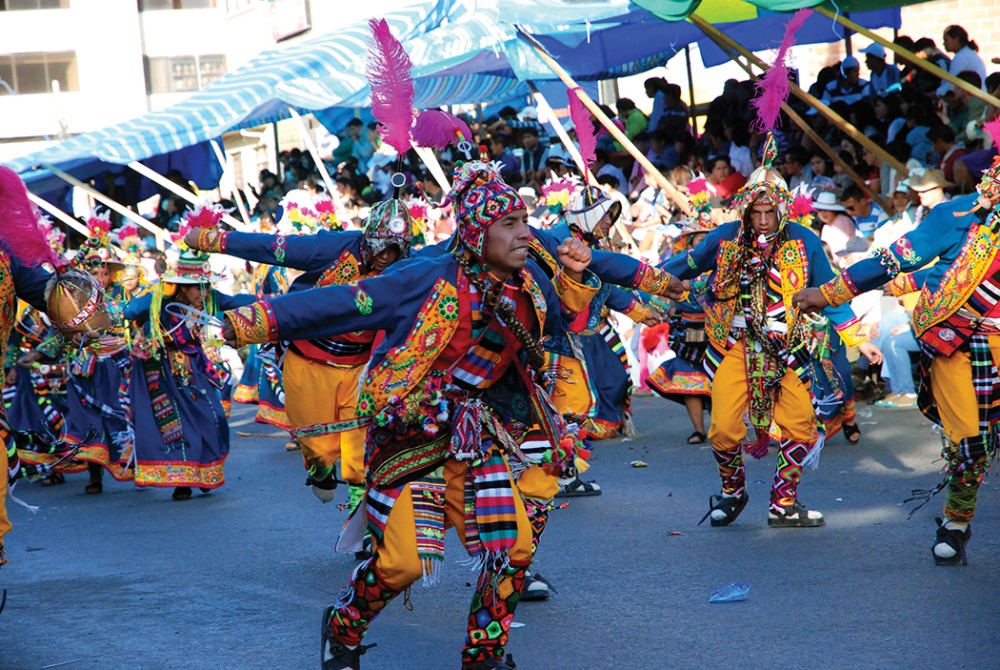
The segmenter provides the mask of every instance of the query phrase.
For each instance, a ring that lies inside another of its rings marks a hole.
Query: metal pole
[[[135,161],[128,164],[128,167],[139,174],[146,177],[155,183],[194,205],[200,204],[198,198],[192,192],[169,180],[163,176],[139,162]],[[228,214],[223,214],[222,221],[236,230],[246,232],[247,226]]]

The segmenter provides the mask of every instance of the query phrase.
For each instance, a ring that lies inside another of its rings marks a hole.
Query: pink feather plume
[[[412,131],[412,139],[417,146],[437,149],[441,150],[450,145],[455,145],[463,139],[473,144],[474,138],[468,125],[458,117],[437,109],[429,109],[418,114]]]
[[[413,106],[415,94],[412,76],[412,63],[402,44],[393,36],[385,19],[370,19],[369,24],[372,31],[372,42],[370,43],[367,76],[371,89],[371,106],[373,115],[380,125],[383,140],[402,155],[411,148],[410,131],[414,121],[415,113]]]
[[[23,265],[34,267],[46,262],[57,265],[58,259],[38,223],[38,212],[28,198],[25,184],[15,172],[9,168],[0,166],[0,244]]]
[[[590,113],[580,98],[581,89],[575,87],[568,90],[570,114],[576,133],[583,162],[588,172],[596,158],[596,138]]]
[[[757,112],[757,118],[752,125],[753,129],[762,133],[770,131],[776,126],[781,110],[781,106],[787,99],[790,93],[789,68],[786,61],[788,50],[795,45],[795,35],[812,13],[812,9],[799,9],[785,26],[785,33],[774,63],[757,84],[757,96],[750,102]]]
[[[1000,116],[982,125],[984,130],[989,134],[992,139],[993,145],[995,147],[1000,147]]]

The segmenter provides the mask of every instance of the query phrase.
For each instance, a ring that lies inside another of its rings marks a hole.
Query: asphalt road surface
[[[750,505],[731,528],[697,526],[719,484],[709,447],[685,444],[690,429],[683,408],[656,398],[635,399],[639,438],[597,443],[591,473],[605,489],[601,497],[572,499],[566,508],[554,511],[538,556],[539,570],[559,591],[548,602],[521,604],[509,648],[520,670],[687,669],[741,668],[878,669],[997,668],[1000,656],[1000,511],[995,481],[982,490],[967,567],[935,567],[930,551],[940,496],[910,519],[902,502],[912,488],[929,488],[939,481],[939,437],[916,411],[877,410],[862,421],[863,441],[855,447],[838,435],[824,450],[819,471],[806,471],[799,498],[828,517],[822,529],[768,529],[765,515],[775,456],[748,463]],[[0,587],[9,590],[6,608],[0,616],[0,670],[318,669],[320,615],[345,582],[355,561],[332,550],[346,512],[317,501],[305,486],[300,454],[283,450],[284,440],[265,436],[272,429],[251,423],[251,408],[236,405],[226,487],[176,503],[168,490],[141,489],[106,478],[103,496],[84,495],[85,475],[69,477],[65,485],[47,488],[22,482],[16,494],[42,508],[36,515],[8,501],[15,529],[6,537],[10,564],[0,572]],[[442,583],[433,589],[414,586],[411,612],[399,598],[373,625],[366,642],[379,644],[362,659],[364,669],[436,670],[457,668],[474,574],[458,562],[465,554],[451,533]],[[713,591],[735,581],[751,586],[745,602],[708,604]],[[237,430],[261,435],[236,438]]]

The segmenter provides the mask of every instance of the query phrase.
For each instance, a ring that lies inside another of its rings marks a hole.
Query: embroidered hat
[[[371,267],[375,256],[391,246],[397,247],[401,258],[408,255],[412,239],[413,227],[412,215],[405,203],[397,198],[391,198],[373,205],[362,229],[363,238],[362,251],[362,263],[367,267]]]
[[[764,148],[762,164],[752,172],[746,183],[733,197],[733,205],[741,220],[745,220],[748,211],[754,204],[771,204],[775,206],[779,216],[779,228],[783,228],[787,221],[788,214],[794,198],[789,191],[784,178],[772,166],[777,153],[777,146],[771,133],[768,133]]]
[[[453,203],[455,216],[458,228],[458,237],[462,244],[477,257],[481,258],[485,245],[486,231],[489,226],[505,216],[517,211],[527,211],[525,203],[515,189],[505,183],[493,166],[484,162],[478,161],[465,164],[458,171],[458,175],[447,201]]]
[[[599,222],[607,215],[611,218],[611,226],[615,223],[621,214],[622,208],[620,203],[610,199],[598,188],[594,186],[585,186],[579,191],[573,195],[566,210],[565,215],[567,222],[571,227],[575,227],[586,234],[596,235]]]
[[[204,283],[211,284],[222,280],[222,276],[212,273],[208,253],[186,250],[181,252],[176,264],[161,276],[160,280],[164,283],[191,285]]]
[[[87,220],[87,226],[90,236],[85,245],[86,249],[83,263],[89,267],[104,266],[111,272],[119,271],[125,266],[116,260],[111,250],[109,233],[111,225],[109,209],[98,214],[95,209]]]

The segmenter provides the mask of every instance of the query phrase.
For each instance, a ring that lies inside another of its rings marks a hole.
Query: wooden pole
[[[692,133],[696,140],[699,136],[697,122],[697,118],[695,112],[695,93],[690,50],[690,45],[685,45],[684,50],[687,70],[689,90],[689,112],[691,123]]]
[[[90,232],[87,227],[71,216],[42,198],[28,191],[27,194],[29,200],[41,209],[50,214],[71,229],[85,237],[90,237]],[[121,259],[128,254],[118,246],[112,243],[110,246]]]
[[[247,230],[251,229],[251,218],[234,179],[233,178],[231,195],[236,204]],[[229,170],[229,165],[227,156],[220,145],[218,141],[213,139],[210,143],[217,158],[225,171]]]
[[[627,136],[609,119],[595,102],[581,88],[578,92],[580,99],[593,115],[608,131],[632,156],[643,168],[646,172],[671,199],[681,212],[686,216],[691,216],[691,210],[687,199],[635,146]],[[563,82],[569,88],[580,88],[576,82],[531,35],[519,30],[519,35],[529,43],[543,61]]]
[[[155,183],[196,206],[200,204],[199,199],[190,191],[173,182],[139,162],[134,161],[128,164],[128,167],[139,174],[146,177]],[[223,214],[222,221],[236,230],[244,232],[248,230],[247,226],[228,214]]]
[[[795,124],[799,126],[808,137],[825,153],[874,201],[885,210],[889,211],[888,203],[878,194],[840,157],[838,152],[822,139],[795,110],[786,103],[782,103],[782,109]],[[720,42],[716,42],[718,46],[738,64],[752,79],[757,80],[758,76],[753,72],[749,64],[745,64],[737,58],[727,46]],[[714,42],[714,37],[709,36]]]
[[[848,121],[831,109],[823,102],[803,89],[793,82],[789,82],[792,93],[825,116],[852,139],[893,167],[896,171],[905,177],[910,173],[905,165],[862,133]],[[747,49],[696,14],[692,14],[687,18],[718,44],[728,46],[729,50],[743,56],[750,63],[764,70],[768,69],[767,65]]]
[[[414,145],[413,149],[424,163],[435,180],[442,189],[445,194],[450,192],[451,187],[443,169],[432,149],[427,147],[419,147]]]
[[[324,163],[320,158],[318,150],[312,137],[301,116],[294,107],[289,106],[289,112],[299,128],[300,135],[320,173],[330,197],[335,197],[335,192],[333,181]]]
[[[41,167],[45,168],[61,179],[80,189],[115,212],[128,219],[140,227],[153,234],[156,238],[157,246],[161,250],[165,248],[166,243],[170,241],[168,233],[135,212],[128,209],[109,197],[101,193],[74,177],[48,164],[42,164]]]
[[[836,14],[818,5],[815,10],[827,17],[835,20],[845,27],[858,33],[892,51],[914,65],[921,68],[963,90],[979,98],[992,106],[1000,108],[1000,100],[986,92],[940,68],[927,60],[921,59],[914,54],[883,38],[872,31],[852,21],[841,14]]]

